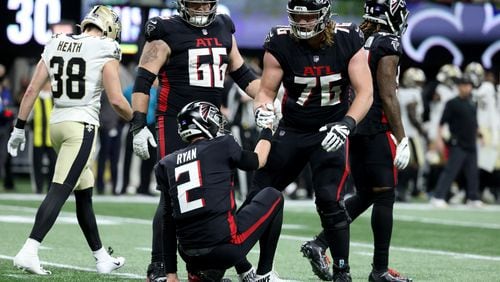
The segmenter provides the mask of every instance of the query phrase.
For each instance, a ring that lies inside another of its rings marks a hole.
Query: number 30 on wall
[[[39,44],[43,45],[49,40],[52,33],[48,28],[48,25],[60,22],[61,18],[61,5],[60,0],[8,0],[7,9],[17,11],[15,18],[15,23],[8,25],[6,30],[7,32],[7,36],[10,42],[20,45],[28,43],[33,37]]]

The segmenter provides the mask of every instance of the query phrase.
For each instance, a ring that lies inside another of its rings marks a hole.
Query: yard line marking
[[[448,256],[459,259],[471,259],[493,261],[500,261],[500,256],[491,256],[481,255],[466,253],[462,253],[446,251],[427,249],[421,249],[406,247],[400,247],[391,245],[389,249],[404,252],[417,253]],[[284,239],[298,241],[302,241],[300,242],[311,240],[311,237],[296,236],[290,235],[285,235],[281,234],[280,239]],[[373,245],[368,243],[354,242],[350,241],[350,245],[356,247],[373,249]]]
[[[54,263],[45,261],[41,261],[41,264],[47,266],[53,266],[58,268],[62,268],[90,272],[96,272],[96,268],[89,268],[70,265],[64,264]],[[141,279],[145,278],[141,275],[139,275],[132,273],[127,273],[113,272],[108,274],[109,275],[119,276],[127,278],[137,279]],[[14,258],[15,257],[0,254],[0,259],[13,260]]]

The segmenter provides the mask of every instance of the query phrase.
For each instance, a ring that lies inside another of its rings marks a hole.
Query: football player
[[[328,244],[332,249],[334,274],[333,281],[350,281],[348,258],[349,252],[349,219],[344,206],[344,188],[348,173],[346,140],[366,114],[373,100],[371,78],[368,64],[363,46],[363,34],[356,25],[337,23],[331,19],[331,5],[329,0],[289,0],[287,6],[289,26],[277,26],[272,28],[265,41],[264,67],[262,77],[261,87],[254,101],[256,124],[264,127],[274,115],[272,104],[282,82],[285,92],[282,102],[282,118],[273,139],[273,143],[267,164],[255,174],[252,190],[249,194],[247,201],[259,190],[271,186],[281,191],[297,177],[308,162],[311,166],[316,206],[325,231]],[[350,108],[348,98],[350,84],[357,94]]]
[[[259,240],[260,246],[260,256],[257,272],[271,275],[273,260],[281,229],[283,205],[283,197],[279,191],[271,187],[261,190],[248,205],[236,212],[236,207],[233,186],[233,178],[236,168],[247,170],[255,170],[265,165],[270,150],[272,134],[271,123],[262,131],[254,152],[243,150],[232,136],[222,134],[225,121],[217,106],[205,101],[197,101],[187,104],[177,116],[179,136],[190,145],[168,155],[159,162],[155,170],[157,182],[165,193],[166,229],[176,229],[179,243],[179,252],[186,264],[190,274],[189,281],[220,281],[225,270],[233,266],[243,258]],[[257,275],[256,282],[260,279]]]
[[[118,15],[106,6],[94,6],[81,22],[82,35],[55,34],[47,44],[36,67],[34,74],[21,102],[18,118],[8,143],[8,151],[13,157],[17,156],[18,149],[24,150],[25,140],[25,124],[42,87],[48,79],[51,83],[54,100],[54,106],[50,120],[50,133],[53,147],[58,155],[53,179],[49,191],[38,209],[31,234],[24,245],[14,258],[14,265],[34,274],[44,275],[51,274],[41,266],[38,254],[39,247],[44,238],[53,225],[63,205],[74,189],[77,219],[96,260],[97,273],[108,273],[123,266],[125,261],[123,257],[112,257],[102,246],[92,205],[92,190],[95,180],[90,166],[91,156],[94,151],[97,130],[99,125],[100,95],[104,89],[108,98],[115,111],[124,119],[132,120],[132,110],[122,93],[118,72],[121,53],[118,43],[121,27]]]
[[[365,4],[364,21],[360,27],[365,37],[365,48],[369,53],[369,60],[370,68],[373,79],[374,101],[365,119],[359,124],[355,133],[349,138],[351,171],[357,191],[355,195],[346,200],[345,205],[349,218],[354,220],[369,207],[373,204],[372,215],[372,229],[374,236],[374,247],[373,268],[368,278],[369,281],[409,281],[409,279],[402,277],[396,272],[388,268],[389,249],[393,222],[393,207],[395,199],[395,187],[397,179],[397,169],[403,169],[407,166],[410,155],[407,138],[402,125],[399,104],[396,94],[398,67],[399,59],[402,53],[400,37],[405,30],[408,11],[404,0],[367,0]],[[327,229],[314,240],[304,243],[301,250],[310,261],[313,268],[318,273],[322,273],[326,276],[324,265],[329,265],[323,252],[328,245]]]
[[[177,0],[179,14],[168,18],[154,17],[145,24],[145,35],[146,41],[140,59],[132,97],[132,104],[134,111],[134,117],[131,123],[131,130],[134,135],[133,142],[134,152],[143,159],[149,158],[148,143],[156,147],[155,139],[146,126],[146,114],[148,110],[149,90],[157,75],[160,83],[156,113],[157,138],[159,145],[157,150],[159,159],[176,150],[186,146],[178,135],[176,116],[185,105],[195,100],[203,100],[220,107],[224,91],[223,84],[227,71],[236,83],[252,97],[254,97],[260,85],[260,81],[245,63],[239,52],[234,35],[235,27],[229,16],[216,14],[218,0]],[[153,221],[153,238],[151,263],[148,268],[147,274],[150,280],[165,277],[165,273],[177,273],[175,229],[162,230],[165,204],[163,192]],[[235,267],[239,274],[247,272],[251,266],[246,260]],[[166,254],[164,259],[162,245],[165,241]]]

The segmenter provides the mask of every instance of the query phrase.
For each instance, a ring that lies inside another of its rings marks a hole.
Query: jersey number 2
[[[63,93],[63,86],[64,80],[67,96],[71,99],[81,99],[85,94],[85,80],[86,64],[83,59],[78,57],[72,58],[68,61],[65,67],[65,62],[63,57],[58,56],[54,56],[50,61],[50,69],[54,68],[53,76],[56,83],[52,85],[52,90],[54,98],[60,98]]]
[[[201,187],[201,174],[199,166],[199,161],[195,161],[176,167],[175,170],[175,175],[176,181],[180,175],[184,173],[188,173],[189,180],[187,182],[177,185],[178,194],[177,197],[180,209],[180,214],[187,212],[200,208],[204,207],[205,203],[203,198],[191,201],[190,202],[189,195],[189,191],[193,189]]]

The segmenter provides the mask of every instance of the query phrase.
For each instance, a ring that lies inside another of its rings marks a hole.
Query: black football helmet
[[[369,21],[379,23],[388,27],[392,33],[397,35],[401,35],[405,32],[407,25],[407,18],[410,12],[407,10],[406,1],[404,0],[366,0],[364,7],[365,7],[365,13],[363,18]]]
[[[331,7],[330,0],[289,0],[287,7],[288,18],[292,33],[297,39],[309,39],[324,31],[331,19]],[[315,18],[314,22],[300,23],[301,17],[311,17],[314,16]]]
[[[183,19],[190,24],[197,27],[201,27],[206,26],[213,22],[216,16],[218,0],[177,0],[177,9],[182,19]],[[203,11],[193,8],[190,4],[196,5],[209,4],[210,6],[209,11]]]
[[[203,101],[195,101],[184,106],[177,116],[178,128],[178,132],[184,142],[190,142],[192,138],[202,136],[211,139],[223,134],[226,121],[218,108],[211,103]]]

